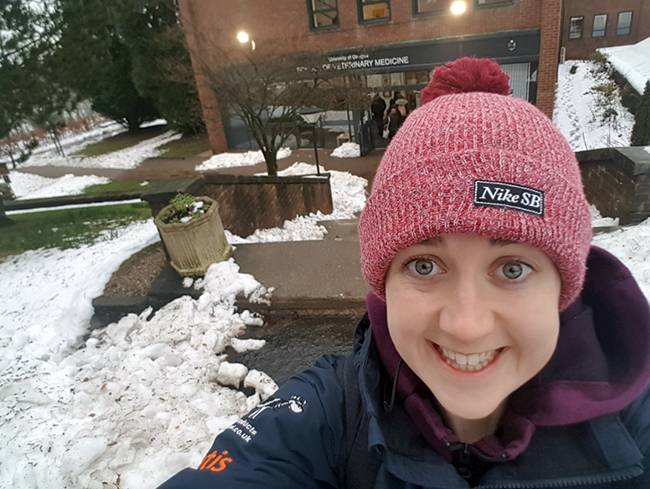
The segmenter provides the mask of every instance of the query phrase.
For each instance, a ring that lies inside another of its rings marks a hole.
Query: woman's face
[[[559,316],[558,305],[561,283],[559,274],[554,264],[544,252],[528,245],[473,235],[449,234],[409,247],[396,255],[387,273],[386,290],[388,325],[391,337],[401,357],[428,387],[448,415],[465,420],[477,420],[499,415],[508,396],[538,373],[549,360],[555,349],[559,331]]]

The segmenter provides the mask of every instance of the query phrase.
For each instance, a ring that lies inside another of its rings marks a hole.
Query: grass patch
[[[15,224],[0,228],[0,260],[12,255],[41,248],[53,248],[66,249],[94,243],[97,239],[111,239],[115,234],[118,227],[140,220],[145,220],[151,217],[150,209],[147,203],[136,203],[110,206],[90,207],[19,214],[8,216]]]
[[[92,185],[84,189],[84,194],[99,194],[112,193],[135,192],[148,190],[153,186],[150,182],[142,186],[142,182],[132,181],[117,181],[103,184]]]
[[[128,132],[119,134],[87,146],[75,154],[77,156],[97,156],[110,153],[133,146],[143,141],[160,135],[166,132],[168,129],[166,125],[160,125],[141,129],[137,132],[133,133]]]
[[[184,159],[198,156],[200,154],[211,149],[209,141],[206,134],[195,134],[197,135],[184,136],[180,139],[168,142],[158,148],[162,153],[156,158],[163,158]]]

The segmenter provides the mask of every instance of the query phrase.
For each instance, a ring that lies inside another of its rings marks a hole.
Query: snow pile
[[[324,220],[351,219],[363,210],[366,200],[366,192],[367,180],[347,172],[335,171],[329,171],[333,205],[333,213],[325,215],[320,212],[306,216],[298,216],[293,220],[285,221],[282,228],[276,228],[257,230],[251,235],[245,238],[234,235],[226,230],[227,239],[232,244],[285,241],[302,241],[323,239],[327,229],[317,223]],[[277,173],[281,176],[300,175],[316,176],[316,166],[305,163],[296,163],[283,171]],[[321,167],[322,172],[327,171]]]
[[[625,146],[629,144],[634,118],[621,103],[617,86],[612,102],[605,104],[603,94],[593,88],[613,83],[609,78],[606,70],[600,69],[601,65],[592,62],[570,60],[558,66],[558,78],[553,121],[568,141],[574,151],[578,151],[597,148]],[[571,74],[571,68],[575,66],[575,72]]]
[[[230,345],[238,351],[260,348],[264,341],[236,339],[248,325],[262,325],[261,319],[247,312],[236,313],[235,296],[240,292],[263,302],[269,294],[252,276],[239,273],[239,268],[232,260],[213,265],[198,286],[205,290],[197,301],[186,296],[171,302],[150,318],[150,309],[139,316],[132,314],[81,341],[92,313],[91,299],[99,295],[110,276],[123,260],[159,238],[151,220],[121,229],[116,237],[74,250],[41,250],[12,257],[0,265],[0,412],[3,426],[0,441],[0,487],[25,488],[124,488],[154,487],[186,466],[197,466],[215,436],[278,388],[266,374],[224,361],[223,349]],[[223,386],[252,386],[256,392],[248,397],[243,393]]]
[[[650,218],[640,224],[635,226],[624,227],[610,233],[599,234],[593,238],[593,244],[607,250],[613,254],[618,258],[629,268],[644,294],[650,301],[650,247],[647,246],[650,241]]]
[[[249,151],[244,153],[221,153],[212,157],[196,167],[196,171],[204,171],[235,167],[248,166],[252,166],[265,162],[262,151]],[[280,148],[277,153],[277,160],[289,157],[292,152],[290,148]]]
[[[112,121],[108,121],[99,125],[88,131],[79,133],[67,133],[61,134],[59,140],[63,149],[66,154],[71,154],[81,150],[89,145],[126,131],[124,127]],[[46,157],[54,156],[56,153],[55,146],[51,137],[45,141],[41,141],[39,145],[33,150],[32,159],[39,155]],[[32,166],[30,160],[21,164],[21,166]],[[8,161],[7,158],[0,158],[0,161]]]
[[[590,207],[592,218],[592,227],[596,228],[599,227],[604,227],[619,226],[619,218],[602,217],[602,216],[598,210],[594,205],[590,205]]]
[[[11,171],[9,175],[11,182],[11,186],[17,199],[31,199],[55,197],[60,196],[81,194],[87,186],[110,183],[110,179],[93,175],[79,176],[75,176],[71,174],[67,174],[59,178],[48,178],[33,174],[15,171]]]
[[[355,158],[361,156],[360,147],[357,143],[350,142],[346,142],[341,145],[334,150],[331,154],[331,156],[341,158]]]
[[[615,70],[625,77],[628,82],[638,93],[643,94],[646,84],[650,79],[650,37],[633,45],[621,46],[597,49],[598,51],[605,55]]]
[[[94,168],[106,168],[129,169],[137,167],[140,163],[146,159],[158,156],[161,152],[156,148],[171,141],[182,138],[182,134],[169,131],[159,136],[147,139],[133,146],[107,154],[92,157],[76,156],[69,156],[63,157],[58,155],[53,151],[33,155],[28,161],[21,165],[25,167],[34,166],[60,166]],[[82,148],[67,149],[67,155]]]

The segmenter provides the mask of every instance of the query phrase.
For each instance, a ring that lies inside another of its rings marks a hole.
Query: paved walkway
[[[210,156],[203,156],[186,159],[169,159],[163,158],[147,159],[136,168],[127,170],[92,168],[46,166],[21,168],[17,171],[35,174],[51,178],[57,178],[67,174],[80,175],[88,175],[92,174],[109,178],[115,181],[152,181],[176,178],[193,177],[204,173],[195,171],[196,166],[207,160]],[[331,156],[332,150],[319,149],[319,162],[322,167],[328,170],[348,171],[353,174],[367,179],[371,186],[376,169],[383,155],[383,150],[375,150],[366,156],[358,158],[337,158]],[[293,150],[290,157],[278,161],[278,170],[283,170],[298,162],[315,164],[315,158],[313,149]],[[227,168],[213,171],[217,173],[227,174],[250,175],[266,172],[266,167],[264,163],[252,166]]]
[[[358,219],[342,221],[325,221],[321,223],[329,230],[325,240],[311,241],[245,244],[237,245],[234,256],[243,273],[249,273],[267,287],[275,287],[271,309],[241,300],[239,306],[270,314],[315,316],[319,315],[357,317],[365,311],[365,297],[369,289],[362,277],[360,269],[360,256],[357,229]],[[71,173],[77,175],[93,174],[106,176],[114,180],[157,180],[201,175],[194,168],[208,157],[181,160],[163,159],[149,159],[133,170],[107,170],[70,167],[31,167],[20,170],[50,177],[56,177]],[[319,160],[324,169],[346,171],[367,179],[371,184],[383,153],[377,150],[364,157],[343,159],[331,157],[329,150],[319,150]],[[175,273],[170,280],[158,281],[160,290],[151,291],[168,298],[186,292]],[[285,169],[297,162],[314,163],[314,150],[294,150],[290,157],[278,161],[279,170]],[[250,175],[263,172],[267,169],[263,163],[249,167],[241,167],[219,170],[218,173]]]

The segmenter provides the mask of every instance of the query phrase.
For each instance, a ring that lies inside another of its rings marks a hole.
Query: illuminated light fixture
[[[452,2],[450,9],[451,13],[455,15],[459,15],[464,14],[467,8],[466,2],[462,0],[457,0]]]
[[[248,44],[250,41],[251,50],[255,50],[256,46],[255,41],[251,39],[250,38],[247,32],[243,31],[239,31],[237,35],[237,39],[240,43],[244,44]]]

